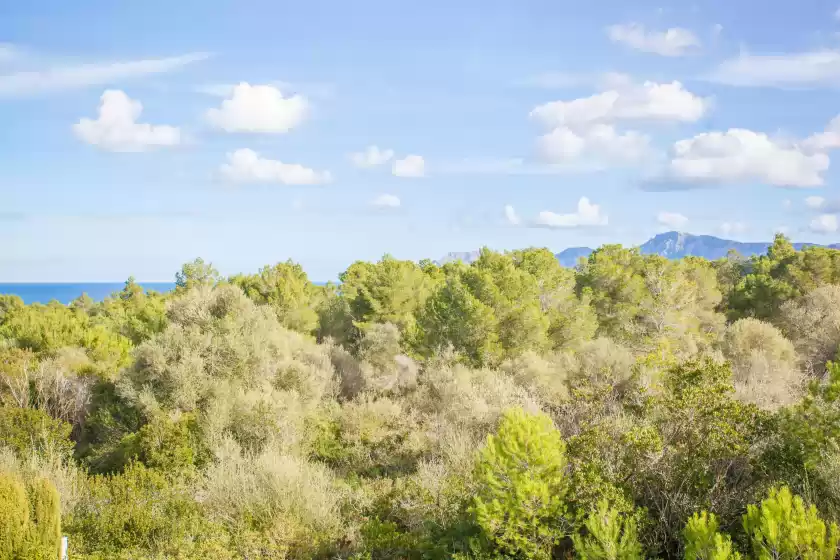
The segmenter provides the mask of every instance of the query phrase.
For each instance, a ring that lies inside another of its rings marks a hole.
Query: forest
[[[812,246],[798,251],[780,234],[765,255],[709,261],[694,257],[672,260],[616,245],[603,245],[574,268],[562,268],[550,250],[535,248],[502,253],[485,249],[473,264],[403,261],[387,255],[377,262],[354,262],[334,284],[314,285],[300,266],[290,261],[225,278],[201,258],[183,266],[170,293],[146,292],[131,278],[123,290],[98,303],[83,295],[70,304],[25,304],[15,296],[0,297],[0,560],[58,558],[61,536],[68,536],[69,559],[535,559],[633,560],[642,558],[828,560],[839,557],[840,485],[840,251]]]

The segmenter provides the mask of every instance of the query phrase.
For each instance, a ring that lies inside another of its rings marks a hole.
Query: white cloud
[[[758,182],[787,187],[810,187],[823,185],[822,173],[828,169],[830,159],[824,154],[806,154],[796,145],[790,145],[771,139],[765,134],[743,129],[730,129],[725,132],[702,133],[690,138],[676,142],[673,149],[674,154],[669,166],[667,178],[677,181],[692,183],[733,183]]]
[[[193,53],[182,56],[134,61],[99,64],[87,64],[58,67],[37,71],[26,71],[0,76],[0,96],[20,96],[49,91],[113,84],[114,82],[177,70],[191,63],[207,59],[210,55],[206,53]]]
[[[783,208],[787,209],[791,208],[792,204],[792,202],[790,199],[786,199],[782,201],[782,204]]]
[[[650,140],[648,136],[632,131],[618,134],[612,125],[597,124],[579,133],[567,127],[559,127],[538,139],[538,150],[542,158],[549,163],[558,164],[577,160],[584,157],[601,158],[614,163],[630,163],[637,162],[650,153]]]
[[[840,116],[835,116],[826,127],[823,132],[813,134],[802,142],[804,148],[815,151],[825,151],[840,148]]]
[[[504,208],[505,217],[508,224],[513,225],[519,225],[521,222],[520,218],[512,205],[506,205]]]
[[[672,57],[686,55],[693,49],[700,47],[700,41],[692,31],[682,28],[671,28],[664,31],[647,30],[643,25],[636,23],[610,25],[606,28],[607,34],[611,41],[624,44],[636,50]]]
[[[222,165],[220,169],[222,175],[231,181],[242,183],[277,183],[289,185],[309,185],[324,184],[331,181],[331,175],[328,171],[321,172],[296,164],[288,164],[275,160],[263,158],[257,153],[249,149],[240,149],[226,155],[228,162]]]
[[[285,133],[298,125],[306,118],[309,108],[308,100],[300,95],[284,96],[278,88],[270,85],[253,85],[243,82],[234,87],[229,99],[222,102],[221,108],[207,110],[206,117],[211,124],[228,132],[275,133]]]
[[[824,197],[818,196],[810,196],[805,198],[805,204],[808,208],[815,209],[819,209],[824,205],[826,201]]]
[[[181,141],[180,128],[163,125],[154,125],[136,122],[142,112],[142,103],[129,98],[122,90],[107,90],[102,94],[97,120],[83,118],[73,126],[75,134],[84,141],[108,151],[121,152],[139,152],[154,147],[178,145]]]
[[[713,81],[734,86],[755,87],[805,87],[836,86],[840,85],[840,50],[823,49],[812,51],[775,55],[752,55],[744,52],[737,57],[723,61],[707,78]]]
[[[840,20],[840,8],[838,8],[834,13],[833,15],[836,20]]]
[[[682,214],[671,212],[660,212],[657,216],[658,223],[671,229],[678,230],[685,226],[689,222],[688,218]]]
[[[809,225],[810,230],[816,233],[833,233],[838,231],[838,217],[834,214],[822,214],[812,220]]]
[[[355,166],[361,168],[368,168],[386,164],[393,156],[395,151],[388,149],[382,150],[373,144],[367,148],[362,152],[357,152],[350,155],[350,159]]]
[[[555,101],[538,106],[531,111],[530,116],[545,126],[551,128],[564,126],[574,128],[578,128],[597,123],[611,123],[619,121],[660,121],[695,122],[703,116],[711,105],[710,100],[702,98],[686,90],[680,82],[676,81],[669,83],[646,82],[640,85],[628,84],[587,97],[566,101]]]
[[[740,222],[725,222],[719,225],[720,232],[724,235],[739,234],[743,233],[746,229],[746,225]]]
[[[591,203],[587,197],[581,197],[578,203],[576,212],[568,214],[559,214],[548,211],[543,211],[538,214],[535,224],[539,226],[551,228],[571,228],[589,226],[603,226],[608,224],[608,217],[602,213],[599,205]]]
[[[423,177],[425,173],[425,161],[420,155],[410,155],[402,159],[394,161],[392,168],[393,175],[400,177],[410,177],[414,178],[419,177]]]
[[[378,208],[396,208],[400,207],[401,203],[400,199],[397,196],[389,194],[383,194],[371,201],[372,205]]]

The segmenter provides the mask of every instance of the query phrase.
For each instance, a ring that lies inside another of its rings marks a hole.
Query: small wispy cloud
[[[781,54],[769,54],[761,55],[742,53],[736,57],[725,60],[706,76],[707,80],[728,85],[742,87],[807,88],[840,86],[840,50],[832,49],[819,49],[810,51]]]
[[[390,209],[399,208],[401,205],[401,201],[397,196],[389,194],[382,194],[375,198],[371,201],[371,205],[377,208],[384,209]]]
[[[684,56],[702,45],[694,33],[687,29],[676,27],[661,31],[650,30],[637,23],[627,23],[608,26],[606,32],[611,41],[623,44],[637,50],[671,57]]]
[[[506,205],[504,208],[505,218],[508,224],[513,225],[518,225],[521,223],[521,219],[512,205]]]
[[[174,57],[140,60],[124,62],[100,63],[59,66],[43,70],[23,71],[0,76],[0,96],[10,97],[94,86],[110,85],[118,81],[175,71],[193,63],[205,60],[211,56],[209,53],[199,52]]]

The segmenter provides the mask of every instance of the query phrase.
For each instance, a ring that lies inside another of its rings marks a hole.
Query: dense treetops
[[[548,249],[527,249],[503,254],[484,249],[473,264],[402,261],[386,255],[378,262],[355,262],[334,283],[316,287],[298,264],[288,261],[226,279],[201,258],[183,266],[172,293],[145,292],[130,278],[122,291],[99,303],[82,296],[71,304],[25,305],[13,295],[0,298],[0,558],[55,558],[58,535],[69,536],[71,558],[259,558],[434,559],[579,557],[585,559],[695,558],[826,559],[837,557],[840,510],[840,251],[811,247],[798,252],[780,235],[766,254],[745,260],[736,255],[712,262],[692,257],[673,261],[616,245],[604,245],[572,269],[562,267]]]

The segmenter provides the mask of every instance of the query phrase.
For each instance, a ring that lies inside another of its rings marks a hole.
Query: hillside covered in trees
[[[60,535],[68,535],[71,559],[427,559],[552,558],[829,559],[837,557],[840,512],[840,363],[835,364],[840,343],[840,250],[812,247],[798,251],[780,235],[764,256],[671,260],[615,245],[602,246],[574,269],[563,268],[548,249],[530,249],[502,254],[484,250],[473,264],[416,262],[385,257],[377,263],[356,262],[342,274],[338,285],[314,286],[301,267],[289,261],[225,279],[201,259],[183,266],[172,294],[146,293],[130,278],[122,291],[99,303],[82,296],[70,305],[25,305],[13,295],[0,297],[0,559],[57,558]]]

